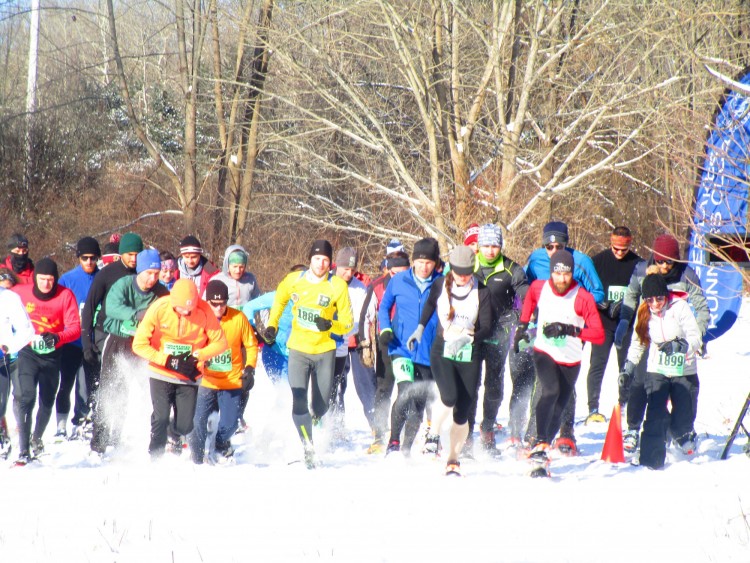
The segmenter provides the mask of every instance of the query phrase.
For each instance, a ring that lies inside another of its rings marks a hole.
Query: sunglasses
[[[546,244],[545,247],[548,250],[560,250],[564,248],[565,247],[561,244],[553,243],[549,244]]]
[[[84,256],[80,256],[79,259],[82,261],[92,262],[98,260],[98,258],[97,256],[85,255]]]
[[[666,300],[666,296],[656,296],[652,297],[649,297],[645,298],[645,302],[650,305],[653,304],[660,303],[664,303]]]
[[[628,252],[630,247],[620,248],[612,246],[611,248],[614,253],[623,254]]]
[[[219,302],[211,301],[206,302],[213,308],[219,308],[226,305],[227,303],[228,302],[222,301]]]
[[[655,263],[658,265],[664,265],[664,264],[668,265],[672,265],[674,264],[674,260],[655,260]]]

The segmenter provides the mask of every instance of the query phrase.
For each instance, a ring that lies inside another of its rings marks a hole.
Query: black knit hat
[[[569,237],[567,225],[564,222],[554,221],[546,224],[543,228],[542,243],[545,245],[552,243],[556,243],[567,244]]]
[[[97,257],[101,257],[101,252],[99,244],[97,240],[89,236],[81,238],[77,243],[76,248],[76,256],[79,257],[83,255],[93,255]]]
[[[574,268],[574,259],[571,253],[563,249],[554,252],[550,257],[550,275],[555,272],[573,272]]]
[[[332,260],[333,254],[333,249],[331,244],[329,241],[322,239],[318,239],[313,242],[310,249],[308,257],[310,259],[316,255],[322,255],[328,257],[329,260]]]
[[[15,233],[10,236],[7,244],[8,250],[12,250],[16,248],[28,248],[28,239],[23,235],[19,233]]]
[[[188,235],[180,241],[180,254],[188,253],[192,253],[203,254],[202,246],[198,238],[193,235]]]
[[[433,238],[423,238],[415,243],[412,255],[412,260],[424,259],[433,261],[437,264],[440,259],[440,255],[439,244],[437,240]]]
[[[212,279],[207,285],[205,292],[205,301],[228,301],[228,288],[226,284],[220,280]]]
[[[666,281],[661,274],[650,274],[645,277],[641,287],[641,292],[644,299],[651,297],[668,296],[668,292],[669,292]]]

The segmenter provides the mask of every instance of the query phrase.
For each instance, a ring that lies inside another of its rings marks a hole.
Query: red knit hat
[[[472,223],[464,233],[464,246],[468,246],[473,243],[478,243],[479,227],[478,223]]]
[[[653,254],[654,260],[680,260],[680,250],[678,241],[671,235],[667,234],[662,234],[655,239],[653,245]]]

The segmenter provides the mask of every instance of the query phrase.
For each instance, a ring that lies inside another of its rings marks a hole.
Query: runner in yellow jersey
[[[309,468],[315,467],[315,459],[312,441],[312,419],[322,417],[328,409],[334,370],[336,342],[331,338],[331,333],[342,335],[348,334],[353,328],[352,311],[346,282],[330,273],[330,267],[333,251],[331,244],[325,240],[315,240],[309,253],[310,265],[308,270],[288,274],[278,286],[266,329],[262,337],[271,345],[275,339],[279,320],[287,302],[292,301],[292,329],[287,344],[289,350],[288,377],[293,396],[293,419],[305,449],[305,462]],[[312,404],[308,405],[308,392],[312,381]]]

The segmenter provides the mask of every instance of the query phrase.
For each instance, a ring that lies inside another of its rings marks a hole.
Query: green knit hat
[[[132,233],[127,233],[122,236],[119,243],[119,254],[132,253],[140,253],[143,249],[143,243],[140,236],[131,232]]]
[[[246,253],[240,250],[235,250],[230,253],[228,260],[228,265],[234,265],[238,264],[246,266],[247,264],[248,258]]]

